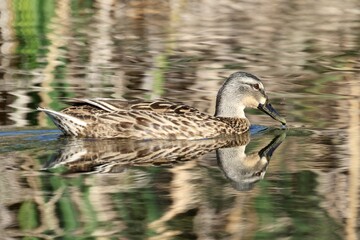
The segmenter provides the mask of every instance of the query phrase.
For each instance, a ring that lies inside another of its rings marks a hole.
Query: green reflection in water
[[[76,212],[76,210],[72,203],[71,199],[69,195],[69,189],[68,182],[61,178],[61,177],[53,176],[55,177],[51,177],[50,181],[54,191],[61,189],[63,190],[63,194],[58,203],[58,208],[61,222],[62,226],[66,232],[69,231],[76,229],[78,226],[76,219],[77,219]]]
[[[34,229],[39,225],[38,220],[37,206],[34,202],[30,201],[25,201],[21,206],[19,210],[18,217],[19,224],[21,229],[24,230],[29,230]]]
[[[34,0],[30,1],[26,0],[15,0],[11,2],[14,14],[14,19],[13,23],[15,27],[17,38],[19,42],[17,53],[20,57],[20,69],[33,69],[39,67],[38,57],[43,57],[47,51],[44,47],[49,44],[49,42],[45,35],[48,31],[47,27],[54,14],[54,2],[51,0]]]
[[[153,91],[157,96],[161,96],[164,92],[164,88],[163,90],[165,79],[165,73],[167,72],[167,68],[169,63],[166,55],[164,54],[160,54],[162,55],[157,56],[155,62],[157,66],[156,70],[154,72],[154,82]]]
[[[84,192],[84,197],[83,201],[84,207],[83,205],[82,211],[84,214],[87,221],[85,222],[84,231],[87,234],[85,235],[89,235],[99,226],[96,213],[92,205],[90,198],[90,192],[88,187],[84,187],[84,185],[82,188]]]
[[[273,239],[281,237],[286,237],[291,235],[293,239],[341,239],[341,231],[336,231],[342,229],[339,225],[319,207],[321,200],[317,195],[315,189],[317,185],[316,182],[317,175],[308,171],[302,171],[295,174],[287,175],[282,175],[280,180],[276,181],[272,181],[266,180],[262,181],[258,184],[261,188],[261,194],[256,197],[255,202],[255,206],[262,230],[257,231],[255,239]]]
[[[116,193],[112,196],[116,205],[115,207],[120,218],[126,226],[124,230],[121,232],[121,236],[124,236],[130,239],[144,239],[150,236],[154,236],[155,232],[148,228],[148,224],[157,219],[163,214],[167,205],[162,203],[169,203],[161,197],[163,196],[156,188],[156,186],[149,186],[146,188],[140,188]],[[147,168],[134,168],[149,172],[149,179],[154,179],[158,175],[166,174],[166,168],[156,167],[151,167]]]

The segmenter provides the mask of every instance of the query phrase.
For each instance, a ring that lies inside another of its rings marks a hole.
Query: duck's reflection
[[[132,166],[161,165],[173,165],[180,164],[187,161],[199,159],[208,153],[215,150],[218,164],[226,177],[235,189],[244,191],[252,188],[256,182],[264,177],[270,159],[274,151],[282,142],[285,138],[285,132],[274,138],[267,146],[258,151],[247,154],[245,153],[246,147],[250,141],[249,133],[228,138],[222,138],[192,141],[140,141],[118,140],[100,140],[78,139],[65,138],[61,140],[65,143],[59,153],[51,160],[44,165],[44,170],[57,169],[61,168],[66,173],[92,173],[99,172],[114,173],[121,172],[125,169]]]
[[[238,190],[243,191],[252,189],[255,183],[264,177],[268,165],[273,153],[276,149],[282,143],[286,136],[285,132],[279,135],[278,135],[266,146],[259,151],[253,152],[249,154],[245,154],[245,149],[247,145],[227,147],[220,148],[216,150],[218,165],[223,171],[225,175],[230,181],[233,187]]]

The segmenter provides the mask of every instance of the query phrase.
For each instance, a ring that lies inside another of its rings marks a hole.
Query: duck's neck
[[[227,82],[229,81],[226,81],[222,86],[219,91],[216,98],[216,108],[215,115],[216,117],[233,118],[237,118],[246,119],[246,117],[244,111],[245,107],[244,100],[244,95],[240,94],[238,94],[237,87],[238,86],[232,86],[235,85]]]
[[[233,99],[225,99],[221,97],[218,96],[217,99],[216,103],[216,107],[215,116],[217,117],[221,117],[240,118],[246,118],[244,111],[245,107],[244,105],[240,104],[235,104]]]
[[[244,106],[240,106],[232,107],[234,106],[229,106],[219,107],[219,105],[216,109],[215,116],[218,117],[222,117],[239,118],[246,118],[244,111],[245,107]]]

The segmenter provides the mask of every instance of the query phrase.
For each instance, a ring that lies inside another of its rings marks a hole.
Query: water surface
[[[272,239],[284,238],[305,239],[357,239],[359,235],[359,111],[360,107],[359,54],[360,11],[358,1],[297,1],[293,2],[275,1],[167,1],[148,0],[144,1],[26,1],[1,1],[0,69],[0,238],[9,239]],[[227,76],[238,70],[251,72],[262,79],[274,106],[287,120],[290,129],[284,131],[269,117],[256,110],[247,110],[247,116],[254,125],[251,134],[235,141],[141,142],[78,140],[64,138],[45,115],[34,110],[38,106],[59,110],[66,106],[66,99],[100,97],[135,99],[166,98],[187,103],[213,115],[217,90]],[[273,156],[260,157],[271,152]]]

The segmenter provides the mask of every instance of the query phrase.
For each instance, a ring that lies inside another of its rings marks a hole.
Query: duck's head
[[[229,76],[223,84],[218,93],[216,103],[216,109],[215,116],[224,117],[232,117],[245,118],[244,108],[257,108],[264,112],[270,116],[274,119],[280,122],[284,125],[286,124],[286,120],[278,114],[278,112],[273,108],[269,102],[268,97],[266,93],[263,85],[260,79],[253,75],[245,72],[236,72]]]

